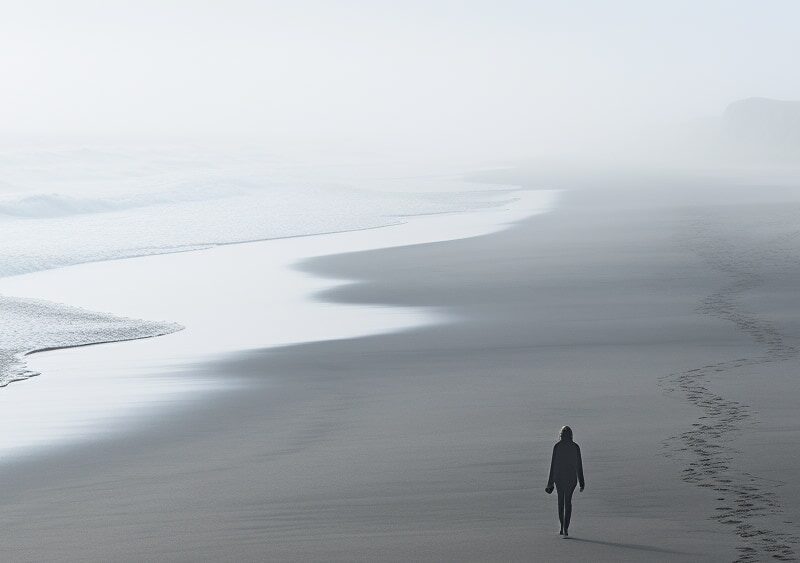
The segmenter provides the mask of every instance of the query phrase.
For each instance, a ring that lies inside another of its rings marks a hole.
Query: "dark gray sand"
[[[190,369],[242,381],[244,385],[155,420],[137,433],[0,467],[0,536],[4,560],[409,561],[741,561],[794,557],[800,517],[798,367],[800,252],[800,198],[784,188],[706,186],[705,182],[681,182],[646,193],[618,186],[566,192],[556,212],[531,218],[497,234],[470,239],[317,259],[303,265],[310,273],[362,280],[319,297],[325,300],[434,307],[450,316],[451,322],[396,334],[296,346],[241,355],[227,362]],[[555,495],[544,494],[551,447],[562,424],[571,424],[583,452],[587,489],[575,495],[570,540],[559,538]]]

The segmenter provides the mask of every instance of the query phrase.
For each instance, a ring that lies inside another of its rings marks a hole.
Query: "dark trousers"
[[[566,531],[569,527],[572,509],[572,497],[577,483],[556,483],[555,485],[557,493],[558,503],[558,514],[562,529]]]

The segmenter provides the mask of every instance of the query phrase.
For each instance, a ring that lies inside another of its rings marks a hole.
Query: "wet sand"
[[[187,367],[187,374],[239,381],[236,387],[168,414],[133,433],[3,467],[0,526],[6,558],[17,560],[202,560],[214,561],[311,560],[467,561],[472,560],[721,561],[793,557],[798,516],[797,448],[800,424],[794,415],[797,363],[795,344],[800,333],[794,290],[800,272],[796,222],[800,205],[791,190],[720,187],[697,193],[694,184],[643,194],[623,187],[569,191],[554,212],[525,220],[505,231],[475,238],[327,257],[305,262],[303,269],[316,275],[360,281],[321,293],[323,301],[436,308],[453,320],[398,333],[300,345],[241,354],[226,361]],[[562,424],[570,424],[583,451],[587,488],[576,496],[570,540],[559,539],[554,496],[544,494],[551,445]]]

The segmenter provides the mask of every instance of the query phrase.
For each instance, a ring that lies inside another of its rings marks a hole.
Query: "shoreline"
[[[454,193],[396,193],[377,190],[357,190],[357,186],[321,188],[321,184],[291,186],[268,181],[260,188],[256,185],[238,185],[235,174],[220,184],[200,184],[199,193],[188,183],[170,196],[155,193],[152,186],[141,186],[148,195],[115,191],[101,194],[90,189],[85,195],[98,206],[68,206],[52,218],[46,211],[49,205],[58,208],[71,201],[70,197],[59,192],[43,195],[43,202],[34,194],[15,196],[2,221],[8,239],[1,268],[4,277],[82,264],[213,247],[215,243],[273,240],[288,236],[352,231],[361,228],[402,223],[398,215],[411,216],[433,212],[481,209],[509,202],[509,185],[502,190],[478,189],[472,184],[453,178],[446,190]],[[0,329],[0,380],[21,379],[27,374],[18,369],[20,354],[37,349],[114,340],[123,340],[172,330],[156,323],[92,313],[52,303],[16,299],[0,295],[0,306],[4,313]],[[35,203],[28,213],[14,214],[15,206],[25,209],[31,202]]]
[[[198,282],[186,270],[198,277],[213,276],[195,297],[208,304],[218,302],[216,312],[222,315],[221,304],[231,297],[216,290],[234,284],[238,275],[252,277],[254,264],[259,264],[265,284],[277,284],[282,287],[269,287],[273,301],[256,300],[257,307],[265,307],[266,323],[275,325],[270,309],[278,306],[287,320],[301,308],[310,326],[321,323],[315,319],[315,293],[343,283],[347,280],[315,280],[295,268],[296,263],[315,256],[357,249],[371,249],[483,234],[502,227],[502,221],[547,211],[554,196],[546,191],[518,191],[514,202],[491,209],[462,213],[409,216],[404,223],[375,228],[230,244],[220,244],[201,249],[87,263],[0,279],[0,289],[6,295],[43,299],[132,318],[179,320],[182,330],[145,337],[35,350],[25,353],[27,371],[52,376],[70,366],[66,375],[78,384],[84,372],[103,366],[110,375],[93,381],[99,389],[72,390],[66,382],[59,392],[75,395],[72,413],[61,414],[61,420],[35,406],[37,395],[30,390],[10,392],[14,397],[0,395],[0,405],[5,406],[0,422],[18,423],[21,410],[35,411],[46,420],[33,423],[54,429],[77,424],[85,429],[82,436],[73,436],[71,441],[93,439],[91,427],[109,423],[105,402],[115,405],[115,409],[137,411],[137,402],[153,402],[159,395],[159,387],[135,393],[128,407],[125,403],[131,391],[127,384],[114,391],[115,379],[127,380],[130,373],[150,370],[170,372],[182,365],[197,364],[248,348],[290,344],[322,338],[339,338],[362,333],[390,331],[436,321],[438,312],[412,309],[394,312],[344,308],[337,315],[354,315],[361,319],[362,327],[338,328],[327,335],[297,326],[288,338],[281,326],[264,333],[264,327],[252,323],[241,329],[228,325],[223,346],[212,314],[182,318],[197,308],[180,294]],[[252,316],[244,310],[257,291],[254,282],[239,290],[237,315]],[[0,438],[0,450],[7,462],[12,451],[25,452],[24,444]],[[172,272],[169,286],[154,279],[162,272]],[[82,396],[102,395],[100,404],[87,404]],[[337,312],[323,305],[324,320],[333,320]],[[102,350],[87,352],[87,359],[80,359],[84,349],[102,344]],[[46,382],[37,384],[46,398],[48,386]],[[31,442],[40,443],[46,436],[31,436]],[[233,272],[227,278],[218,274],[221,269]],[[288,303],[282,303],[281,291],[287,293]],[[102,427],[96,434],[103,437],[108,431]],[[170,302],[183,300],[181,308],[176,306]],[[192,339],[199,327],[204,333]],[[142,299],[129,298],[142,293]],[[179,396],[169,400],[183,402]],[[236,322],[228,312],[229,322]],[[126,431],[124,424],[116,431]],[[127,362],[131,367],[118,367]]]

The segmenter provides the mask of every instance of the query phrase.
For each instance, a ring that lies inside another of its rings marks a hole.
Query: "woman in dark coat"
[[[552,493],[554,485],[557,491],[558,501],[558,514],[561,527],[560,534],[568,537],[568,529],[570,522],[572,507],[572,496],[575,488],[578,483],[582,492],[585,486],[580,448],[573,440],[573,434],[570,426],[564,426],[560,432],[560,441],[554,445],[547,486],[545,490],[548,494]]]

